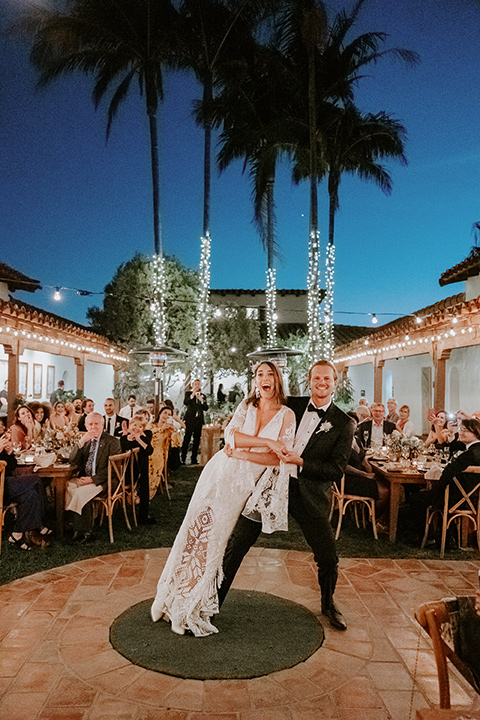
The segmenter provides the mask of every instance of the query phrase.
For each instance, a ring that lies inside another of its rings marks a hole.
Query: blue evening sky
[[[369,0],[355,31],[379,30],[389,33],[388,46],[406,47],[421,54],[421,63],[412,69],[388,58],[368,70],[369,76],[362,81],[356,98],[362,111],[389,111],[406,125],[408,166],[390,163],[395,188],[388,198],[377,187],[346,176],[342,181],[336,231],[335,322],[368,324],[367,312],[406,314],[462,290],[461,284],[439,288],[439,274],[466,257],[472,244],[471,225],[480,219],[480,47],[480,4],[473,0]],[[36,75],[29,64],[27,46],[1,33],[0,49],[0,260],[49,286],[64,286],[101,292],[118,267],[136,252],[153,253],[148,128],[142,100],[134,93],[118,113],[109,143],[105,144],[106,105],[95,112],[91,100],[91,81],[81,76],[66,76],[45,90],[35,92]],[[165,101],[160,113],[162,218],[164,250],[192,268],[198,266],[202,223],[202,133],[191,118],[192,100],[201,94],[196,82],[188,75],[171,75],[165,81]],[[220,177],[215,170],[212,185],[211,233],[213,237],[211,275],[213,288],[264,288],[266,259],[251,221],[250,181],[238,162]],[[278,209],[278,240],[283,258],[277,269],[278,288],[306,288],[308,228],[308,186],[293,187],[287,163],[280,167],[275,191]],[[82,323],[88,306],[102,302],[102,296],[82,298],[68,291],[60,302],[53,301],[51,288],[20,296],[28,302]],[[29,0],[0,0],[0,27],[2,31]],[[328,222],[325,186],[320,186],[320,225],[323,241],[327,238]],[[329,0],[330,14],[353,3]]]

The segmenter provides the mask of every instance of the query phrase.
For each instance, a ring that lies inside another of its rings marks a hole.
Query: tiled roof
[[[460,293],[439,301],[433,305],[427,306],[415,312],[396,319],[372,331],[370,328],[363,328],[371,331],[364,334],[369,334],[370,343],[383,342],[386,337],[400,334],[410,328],[416,317],[424,318],[424,323],[428,326],[433,325],[444,318],[449,312],[453,315],[459,315],[464,312],[468,312],[468,306],[473,305],[477,302],[473,300],[466,304],[465,297],[465,293]],[[336,346],[339,351],[343,352],[348,351],[348,344],[353,343],[362,336],[358,335],[357,338],[352,338],[340,347]]]
[[[442,274],[439,280],[440,287],[457,282],[464,281],[469,278],[480,274],[480,247],[472,247],[470,254],[466,259],[447,270]]]
[[[16,270],[4,263],[0,261],[0,282],[5,282],[8,286],[10,291],[21,290],[32,292],[41,288],[40,282],[31,278]]]
[[[376,329],[368,327],[334,324],[334,346],[338,347],[357,339],[371,334]],[[290,335],[294,335],[298,332],[307,333],[307,325],[304,323],[281,323],[280,321],[277,325],[277,333],[280,338],[285,340]]]

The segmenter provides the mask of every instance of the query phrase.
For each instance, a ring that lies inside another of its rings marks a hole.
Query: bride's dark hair
[[[274,399],[280,404],[286,404],[287,400],[283,386],[283,381],[281,373],[276,364],[270,361],[261,361],[255,369],[251,392],[246,401],[247,406],[251,404],[255,407],[257,407],[260,399],[256,393],[255,378],[258,371],[261,366],[266,365],[273,371],[274,379]]]

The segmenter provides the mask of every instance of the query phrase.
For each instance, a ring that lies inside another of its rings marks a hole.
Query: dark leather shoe
[[[347,625],[345,620],[342,614],[334,604],[333,604],[327,608],[322,608],[322,614],[327,617],[331,626],[338,630],[343,631],[347,629]]]
[[[76,541],[77,544],[81,545],[93,542],[96,540],[96,535],[92,532],[87,532],[82,534],[81,534]]]

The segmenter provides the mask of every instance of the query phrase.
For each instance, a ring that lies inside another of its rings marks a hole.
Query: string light
[[[211,239],[208,230],[205,235],[201,239],[201,252],[199,268],[200,294],[198,303],[196,323],[197,337],[197,343],[194,352],[194,367],[193,371],[196,378],[203,379],[206,372],[206,368],[208,352],[208,330],[209,308],[210,274]]]
[[[268,268],[266,272],[267,277],[266,298],[266,310],[267,332],[267,345],[270,347],[275,347],[277,343],[276,337],[277,335],[277,329],[276,322],[277,318],[276,309],[276,270],[272,268]]]
[[[323,357],[332,361],[334,349],[333,307],[334,287],[335,246],[333,242],[328,244],[326,251],[325,272],[326,294],[325,293],[323,324],[322,333]]]
[[[61,299],[60,287],[57,287],[54,293],[53,298],[56,301],[60,301]]]
[[[320,232],[311,230],[309,238],[309,268],[307,280],[307,325],[309,345],[308,346],[308,355],[310,362],[314,362],[320,358],[320,333],[319,310],[320,297],[319,280],[320,238]]]
[[[160,255],[154,255],[152,259],[152,278],[153,300],[150,307],[153,320],[154,336],[156,345],[163,346],[166,344],[165,294],[165,267],[164,258]]]
[[[375,313],[372,314],[372,318],[371,320],[372,324],[376,324],[378,323],[378,319]]]

